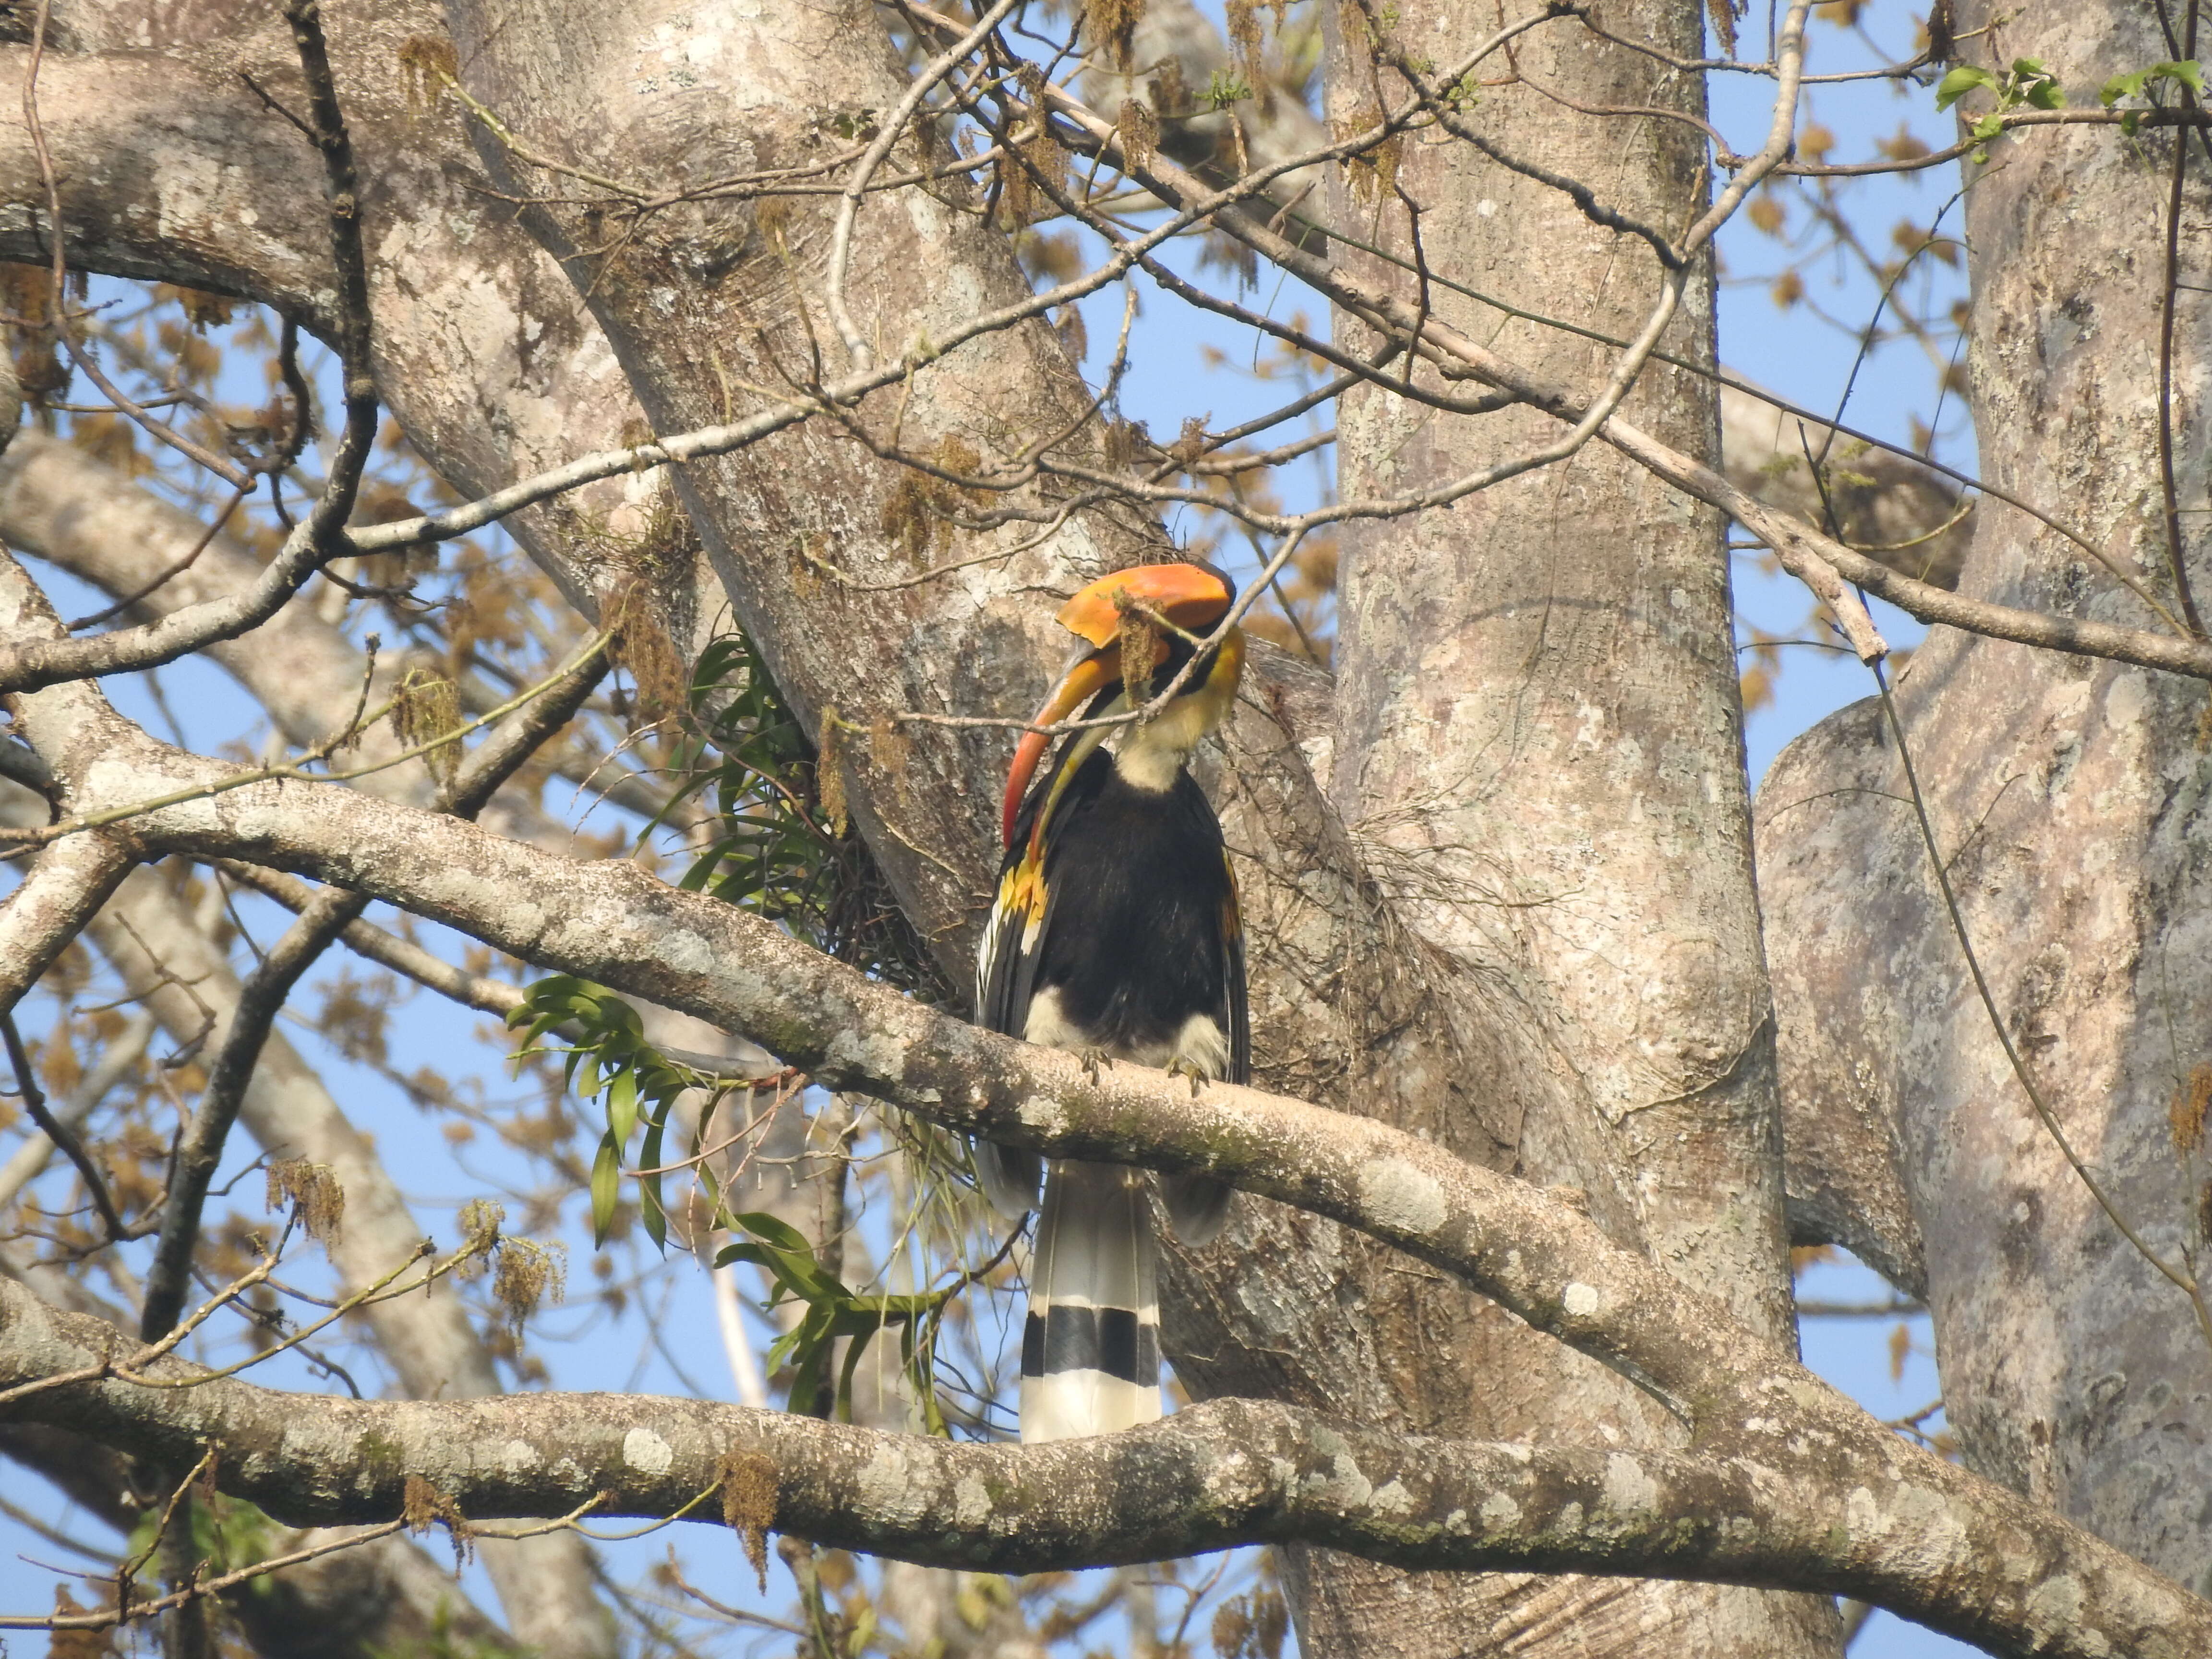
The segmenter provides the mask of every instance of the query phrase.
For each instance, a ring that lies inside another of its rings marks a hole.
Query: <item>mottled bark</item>
[[[2079,1520],[2188,1584],[2212,1583],[2203,1495],[2212,1479],[2212,1358],[2185,1298],[2121,1238],[2033,1114],[1966,974],[1878,704],[1839,714],[1785,752],[1760,790],[1760,862],[1782,1016],[1785,1083],[1810,1112],[1891,1138],[1893,1170],[1838,1193],[1841,1237],[1907,1282],[1923,1263],[1950,1415],[1969,1463]],[[2202,1252],[2203,1161],[2179,1151],[2168,1110],[2212,1054],[2212,860],[2202,687],[2159,676],[1936,631],[1901,678],[1896,697],[1946,864],[2002,1020],[2073,1144],[2147,1243],[2176,1261]],[[2195,137],[2055,128],[2001,142],[1968,199],[1974,402],[1982,465],[1995,482],[2070,521],[2172,605],[2158,462],[2158,354],[2166,204],[2176,143],[2191,143],[2181,280],[2201,283],[2208,162]],[[2148,4],[2039,8],[2002,20],[1978,4],[1961,9],[1959,28],[2002,30],[1974,58],[2040,57],[2082,98],[2106,77],[2172,55]],[[1961,592],[2139,625],[2145,606],[2032,522],[1991,502],[1982,507]],[[2209,315],[2197,292],[2176,296],[2174,443],[2184,543],[2198,594],[2212,579],[2203,549]]]
[[[1033,698],[1037,670],[1054,655],[1036,589],[1089,576],[1166,545],[1155,526],[1122,514],[1086,513],[1036,550],[890,592],[850,589],[807,562],[810,554],[868,582],[912,574],[893,497],[902,470],[873,459],[828,422],[816,421],[746,451],[686,467],[674,483],[714,565],[720,591],[672,593],[678,607],[726,601],[755,636],[778,683],[811,722],[829,705],[864,723],[892,708],[998,715]],[[464,80],[477,96],[555,159],[655,190],[827,160],[856,149],[851,134],[898,100],[905,78],[869,6],[784,9],[551,0],[520,8],[448,8]],[[655,430],[673,432],[750,412],[787,378],[835,377],[851,367],[818,301],[836,198],[786,198],[766,225],[751,201],[718,199],[661,210],[635,223],[541,206],[522,221],[562,264],[611,345]],[[975,222],[957,182],[939,192],[872,197],[860,213],[847,301],[860,335],[890,360],[1029,290],[1005,239]],[[933,934],[963,922],[983,887],[984,792],[1004,742],[992,735],[916,730],[901,775],[860,779],[855,811],[912,914]],[[908,450],[933,456],[948,440],[991,460],[1071,420],[1088,395],[1041,319],[978,343],[923,371],[897,435]],[[488,171],[504,188],[534,191],[551,176],[513,162],[489,137],[479,137]],[[853,411],[880,441],[891,438],[902,394],[889,389]],[[904,165],[939,150],[906,143],[893,158]],[[1036,532],[1016,526],[998,534],[1008,550]]]
[[[1754,904],[1722,520],[1618,455],[1598,447],[1415,520],[1351,527],[1342,572],[1337,759],[1328,788],[1423,948],[1452,967],[1459,1021],[1515,1031],[1510,1121],[1492,1121],[1447,1078],[1415,1119],[1452,1147],[1537,1182],[1578,1188],[1600,1225],[1784,1341],[1790,1334],[1769,1006]],[[1408,209],[1418,209],[1421,257],[1478,289],[1617,337],[1636,337],[1660,294],[1661,270],[1640,241],[1592,223],[1565,195],[1462,146],[1407,143],[1389,188],[1355,172],[1334,217],[1404,258],[1414,256]],[[1406,1587],[1374,1577],[1333,1598],[1312,1622],[1334,1651],[1390,1607],[1400,1652],[1448,1654],[1553,1620],[1540,1651],[1591,1655],[1644,1652],[1653,1641],[1721,1655],[1817,1654],[1836,1639],[1826,1608],[1668,1586],[1470,1579]],[[1391,1292],[1402,1410],[1455,1434],[1666,1444],[1670,1427],[1632,1394],[1440,1285]],[[1522,88],[1488,91],[1467,117],[1488,142],[1581,181],[1611,210],[1649,224],[1681,224],[1699,204],[1701,147],[1691,128],[1652,118],[1591,119]],[[1343,490],[1354,499],[1432,489],[1554,438],[1558,428],[1535,412],[1453,418],[1370,386],[1346,394],[1340,415]],[[1386,64],[1396,50],[1452,63],[1495,23],[1440,4],[1346,14],[1331,40],[1331,118],[1352,125],[1404,83]],[[1514,69],[1585,105],[1702,109],[1699,88],[1571,27],[1534,31],[1512,47]],[[1548,380],[1595,391],[1613,354],[1419,285],[1414,274],[1346,250],[1335,260],[1349,275],[1412,300]],[[1655,364],[1624,408],[1628,419],[1690,455],[1718,454],[1711,383]],[[1681,55],[1700,49],[1699,8],[1668,3],[1607,12],[1607,27]],[[1710,276],[1699,268],[1663,345],[1694,363],[1712,362]]]
[[[167,1359],[149,1369],[167,1389],[74,1374],[128,1358],[135,1346],[114,1326],[45,1306],[12,1281],[0,1281],[0,1390],[24,1390],[9,1410],[174,1459],[218,1443],[222,1486],[296,1522],[386,1521],[400,1513],[410,1484],[425,1481],[461,1515],[479,1521],[590,1504],[598,1515],[665,1516],[748,1474],[738,1514],[750,1524],[844,1547],[971,1570],[1036,1571],[1122,1562],[1255,1541],[1315,1541],[1415,1567],[1672,1573],[1790,1583],[1874,1597],[2005,1655],[2184,1659],[2212,1641],[2212,1610],[2124,1554],[2008,1495],[1969,1532],[1958,1497],[1927,1482],[1946,1467],[1920,1454],[1859,1471],[1846,1498],[1750,1450],[1701,1455],[1407,1437],[1267,1401],[1211,1401],[1136,1431],[1041,1447],[965,1444],[842,1426],[799,1415],[660,1397],[542,1395],[465,1402],[311,1401],[228,1378],[185,1386],[197,1368]]]
[[[1772,1337],[1786,1331],[1765,1000],[1749,890],[1723,581],[1713,519],[1613,460],[1584,456],[1424,527],[1365,532],[1352,549],[1342,687],[1263,661],[1218,781],[1254,924],[1263,1080],[1428,1134],[1431,1146],[1224,1091],[1183,1108],[1144,1078],[1099,1082],[980,1039],[629,872],[580,868],[389,807],[362,812],[316,790],[253,788],[151,816],[130,830],[140,850],[240,856],[364,886],[523,954],[742,1029],[837,1080],[965,1127],[1170,1165],[1204,1160],[1304,1210],[1250,1202],[1227,1243],[1180,1267],[1170,1343],[1195,1388],[1322,1401],[1383,1427],[1494,1437],[1555,1425],[1663,1440],[1674,1431],[1590,1365],[1559,1362],[1503,1309],[1641,1375],[1711,1435],[1829,1433],[1870,1470],[1909,1455],[1605,1235],[1650,1255]],[[345,9],[331,18],[342,86],[364,156],[383,387],[422,453],[457,486],[477,491],[617,441],[639,409],[662,432],[740,415],[820,347],[828,379],[845,365],[818,300],[830,204],[690,201],[631,222],[538,204],[520,226],[481,185],[541,185],[420,77],[442,25],[422,8]],[[610,480],[516,526],[580,610],[641,576],[686,645],[731,601],[802,711],[1025,713],[1054,645],[1039,593],[1164,544],[1143,515],[1096,509],[1008,562],[883,593],[843,586],[814,560],[877,580],[914,574],[890,519],[899,475],[821,418],[747,453],[684,467],[675,485],[700,536],[642,543],[660,480]],[[179,8],[64,3],[46,75],[72,246],[91,268],[163,276],[325,313],[320,186],[308,149],[237,84],[241,63],[281,90],[293,71],[261,14],[222,1]],[[453,7],[462,76],[533,147],[651,188],[846,154],[904,83],[867,8],[620,7],[588,0],[492,9]],[[1460,1650],[1575,1624],[1554,1650],[1616,1651],[1627,1629],[1725,1653],[1810,1651],[1820,1633],[1785,1601],[1583,1583],[1442,1584],[1382,1595],[1370,1570],[1312,1556],[1302,1573],[1310,1651]],[[1985,1370],[2039,1363],[2021,1309],[2048,1305],[2102,1340],[2122,1323],[2111,1250],[2066,1285],[2060,1253],[2098,1237],[2049,1170],[1994,1194],[1971,1189],[2036,1141],[2017,1133],[1963,1174],[1946,1141],[1911,1194],[1966,1283],[2001,1237],[2036,1269],[2008,1325],[1982,1288],[1957,1289],[1939,1318],[1995,1320]],[[1510,292],[1540,248],[1547,301],[1565,288],[1618,331],[1643,262],[1527,180],[1410,147],[1399,178],[1423,208],[1430,255]],[[854,760],[857,814],[916,921],[955,963],[988,868],[986,797],[1001,738],[922,732],[903,769]],[[1006,250],[951,187],[868,202],[848,301],[872,351],[889,357],[1026,289]],[[1084,394],[1045,327],[1032,322],[923,371],[900,434],[912,449],[1004,454],[1079,408]],[[1968,1375],[1997,1406],[1969,1427],[1984,1464],[2063,1495],[2142,1455],[2173,1384],[2130,1354],[2127,1377],[2088,1376],[2081,1451],[2006,1441],[2005,1393],[2059,1396],[2081,1377]],[[1690,167],[1663,123],[1583,124],[1510,88],[1476,112],[1486,130],[1662,222],[1686,204]],[[73,805],[111,804],[221,772],[145,744],[71,688],[37,716]],[[1354,479],[1429,482],[1556,432],[1536,416],[1460,427],[1355,398],[1345,446]],[[1632,103],[1685,95],[1562,26],[1516,48],[1530,76]],[[2149,972],[2122,949],[2119,968],[2026,961],[2014,980],[2149,1076],[2107,1006],[2113,979]],[[1919,1157],[1951,1130],[1898,1103],[1907,1085],[1879,1032],[1861,1044],[1854,1139],[1881,1170],[1881,1128]],[[1983,342],[1985,375],[2021,338],[2087,352],[2030,316],[2045,269],[2011,244]],[[1683,376],[1654,372],[1632,411],[1679,450],[1713,456],[1711,406]],[[1905,1264],[1920,1255],[1893,1202],[1836,1163],[1817,1201]],[[2191,914],[2184,853],[2196,772],[2131,831],[2166,860],[2145,896]],[[2163,732],[2187,711],[2137,675],[2043,665]],[[2048,453],[1985,449],[2040,489],[2100,446],[2006,410]],[[20,139],[0,128],[0,251],[33,253]],[[1576,1188],[1604,1234],[1515,1187],[1457,1175],[1452,1155]],[[1983,595],[2071,605],[2081,592],[1996,555]],[[1960,670],[1962,731],[2042,695]],[[2049,416],[2139,433],[2141,410],[2075,391]],[[1577,386],[1595,360],[1531,333],[1512,353]],[[2147,1084],[2108,1155],[2155,1171]],[[2035,1619],[2061,1621],[2080,1584],[2064,1574],[2020,1591]],[[1480,1286],[1499,1307],[1407,1273],[1376,1238]],[[2063,1211],[2044,1236],[1994,1225],[2020,1193]],[[1790,994],[1835,1000],[1850,943]],[[2054,177],[2039,197],[1984,191],[2017,219],[2073,185]],[[881,440],[902,401],[892,392],[850,412]],[[1973,830],[1989,804],[1951,782],[1952,823]],[[1667,9],[1668,44],[1695,49],[1694,13]],[[1918,981],[1970,1031],[1951,976]],[[1698,290],[1675,349],[1705,352]],[[2080,608],[2132,627],[2142,616],[2091,593]],[[2125,269],[2086,273],[2124,310]],[[2097,72],[2166,55],[2131,40]],[[1978,238],[2021,235],[1983,205]],[[1905,855],[1883,843],[1900,907]],[[2136,1342],[2166,1340],[2135,1304]],[[1390,14],[1410,33],[1451,18]]]
[[[1147,518],[1102,511],[1083,514],[1041,552],[892,593],[850,592],[818,579],[794,554],[795,543],[870,580],[898,576],[909,567],[887,535],[884,505],[897,477],[817,424],[750,452],[686,471],[682,487],[730,601],[761,641],[781,684],[809,712],[833,704],[850,718],[898,708],[1000,714],[1027,707],[1055,646],[1037,640],[1036,584],[1069,582],[1164,544]],[[825,156],[842,112],[895,101],[896,70],[866,11],[686,18],[716,55],[674,76],[654,68],[670,49],[649,11],[579,3],[485,24],[458,7],[454,30],[473,89],[562,159],[622,177],[668,183]],[[1254,934],[1260,1074],[1281,1087],[1368,1099],[1468,1063],[1419,988],[1427,964],[1393,950],[1397,933],[1309,775],[1297,744],[1327,726],[1301,725],[1296,669],[1261,669],[1229,743],[1236,769],[1223,787],[1231,844],[1253,855],[1243,870]],[[715,204],[647,223],[635,242],[605,261],[575,252],[587,234],[546,213],[526,221],[568,264],[661,430],[721,417],[735,382],[775,383],[800,352],[793,296],[812,293],[822,268],[828,211],[799,201],[769,236],[744,204]],[[1347,1246],[1316,1223],[1250,1206],[1228,1240],[1171,1275],[1167,1347],[1197,1393],[1283,1394],[1366,1410],[1380,1401],[1377,1331],[1342,1310],[1334,1291]],[[872,767],[854,780],[860,820],[916,922],[946,942],[956,974],[988,870],[988,790],[1004,742],[921,730],[900,774]],[[873,202],[861,214],[848,295],[860,331],[884,356],[1026,290],[1001,240],[957,211],[963,197]],[[922,377],[902,434],[910,451],[951,438],[998,455],[1068,420],[1084,395],[1048,330],[1031,325],[968,348]],[[900,399],[886,392],[856,412],[880,434]],[[835,368],[838,349],[824,316],[811,323]],[[900,270],[943,272],[932,286],[897,281]]]
[[[134,858],[125,841],[96,833],[54,844],[40,852],[0,905],[0,1012],[9,1012],[84,927],[129,872]]]
[[[408,108],[396,68],[396,41],[413,25],[396,17],[376,55],[340,16],[332,30],[368,175],[373,245],[395,253],[374,267],[381,381],[414,441],[458,487],[483,489],[618,440],[627,400],[605,396],[602,338],[569,290],[549,299],[543,273],[558,271],[460,179],[481,178],[451,105]],[[910,568],[884,545],[881,502],[895,476],[833,435],[789,438],[715,507],[730,592],[802,708],[946,708],[1000,715],[1027,708],[1057,647],[1033,595],[1049,568],[1034,553],[1005,574],[986,568],[899,595],[843,597],[796,559],[800,531],[817,554],[872,577]],[[263,225],[312,226],[313,158],[277,137],[248,157],[233,142],[270,125],[228,76],[234,45],[207,49],[208,18],[153,40],[170,55],[93,66],[57,58],[47,70],[48,101],[86,124],[59,128],[77,257],[97,268],[143,270],[165,244],[115,204],[131,187],[202,217],[209,240],[250,210]],[[1239,759],[1278,769],[1249,784],[1255,804],[1304,803],[1287,826],[1230,811],[1233,839],[1264,860],[1244,878],[1257,954],[1255,1009],[1266,1075],[1305,1088],[1344,1079],[1369,1032],[1398,1018],[1340,995],[1346,973],[1370,977],[1389,934],[1303,768],[1284,713],[1316,699],[1273,696],[1265,663],[1237,727]],[[850,781],[861,817],[920,926],[940,939],[957,975],[975,902],[989,881],[985,802],[1004,739],[921,732],[899,774],[866,766]],[[1249,1350],[1262,1362],[1196,1381],[1242,1392],[1268,1391],[1281,1353],[1338,1378],[1374,1364],[1369,1334],[1330,1314],[1334,1230],[1247,1203],[1248,1235],[1212,1253],[1219,1287],[1183,1297],[1205,1309],[1249,1296],[1274,1334]],[[676,330],[657,312],[657,290],[613,283],[606,299],[643,309],[634,327],[690,358],[669,376],[687,416],[725,410],[723,377],[779,384],[757,353],[799,349],[789,295],[821,267],[821,217],[808,212],[781,231],[793,264],[756,233],[741,270],[700,290],[695,329]],[[842,56],[822,57],[795,15],[736,93],[748,107],[772,88],[791,131],[731,133],[744,153],[820,155],[843,112],[887,101],[894,72],[878,38],[848,24]],[[945,270],[936,315],[1024,290],[997,239],[934,213],[900,229],[915,241],[883,247],[882,210],[870,209],[855,294],[933,298],[879,270]],[[949,365],[951,411],[931,418],[988,452],[994,437],[1065,413],[1079,393],[1049,337],[1035,330],[990,360]],[[516,525],[522,539],[586,610],[611,574],[592,562],[641,516],[602,486],[549,529],[532,514]],[[305,235],[279,259],[251,248],[237,265],[169,273],[309,311],[319,300],[319,248]],[[703,572],[665,591],[672,629],[695,641],[724,611],[719,578]],[[102,78],[129,70],[138,100],[162,92],[204,118],[149,121]],[[1059,581],[1095,574],[1100,557],[1081,532],[1060,538]],[[165,140],[139,160],[151,180],[119,178],[111,163],[142,129]],[[1152,529],[1090,517],[1119,549],[1158,545]],[[1203,1322],[1170,1337],[1171,1352],[1208,1355],[1224,1347]],[[254,204],[193,187],[196,179],[256,179]],[[580,95],[561,106],[562,118],[596,130],[596,105]],[[1279,1341],[1284,1309],[1299,1309],[1308,1341]],[[79,44],[124,45],[128,29],[79,29]],[[275,85],[289,79],[279,42],[259,43]],[[1030,401],[1007,417],[978,404],[1017,390]],[[611,515],[596,537],[559,533],[597,513]],[[69,77],[82,72],[95,82],[80,100]],[[744,224],[750,209],[718,208]],[[1317,1234],[1319,1255],[1295,1248]],[[21,177],[21,154],[0,164]]]

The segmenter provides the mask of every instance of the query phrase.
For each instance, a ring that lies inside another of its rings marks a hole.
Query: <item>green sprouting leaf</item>
[[[591,1206],[595,1245],[605,1245],[619,1196],[620,1153],[611,1135],[602,1139],[594,1161],[590,1186]]]
[[[1208,106],[1216,111],[1224,108],[1233,103],[1250,100],[1254,95],[1251,87],[1243,76],[1218,67],[1212,72],[1207,87],[1202,95]]]
[[[1939,112],[1947,110],[1967,94],[1978,88],[1986,88],[1994,90],[1998,85],[1996,79],[1990,71],[1976,66],[1962,65],[1949,71],[1939,84],[1936,92],[1936,106]]]
[[[2151,88],[2161,81],[2186,87],[2191,94],[2202,96],[2203,88],[2201,67],[2197,60],[2164,61],[2138,70],[2112,76],[2100,91],[2100,101],[2108,109],[2124,99],[2148,99],[2151,94]]]
[[[2025,107],[2054,111],[2066,106],[2066,96],[2059,79],[2040,58],[2016,58],[2002,79],[1988,70],[1969,65],[1952,70],[1937,87],[1938,110],[1948,109],[1971,91],[1987,88],[1996,94],[1995,108],[1975,119],[1969,129],[1969,137],[1977,146],[1972,156],[1978,164],[1988,161],[1987,144],[2003,132],[2007,113]]]

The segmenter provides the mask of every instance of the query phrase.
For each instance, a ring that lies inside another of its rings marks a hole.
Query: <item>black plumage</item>
[[[1046,826],[1041,849],[1045,903],[1036,937],[1024,949],[1024,913],[996,919],[1003,932],[984,990],[983,1024],[1021,1036],[1035,995],[1057,991],[1061,1019],[1081,1032],[1086,1044],[1115,1057],[1172,1059],[1175,1042],[1193,1014],[1211,1018],[1230,1042],[1229,1081],[1249,1082],[1249,1042],[1241,931],[1237,925],[1237,896],[1218,819],[1197,781],[1180,769],[1167,792],[1141,791],[1122,778],[1110,754],[1095,748],[1078,766]],[[1029,836],[1052,778],[1045,776],[1025,804],[1003,875],[1013,874],[1027,857]]]

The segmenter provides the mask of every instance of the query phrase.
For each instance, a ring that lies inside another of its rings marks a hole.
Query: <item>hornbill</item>
[[[1018,744],[1005,793],[1001,878],[978,957],[978,1021],[991,1030],[1101,1060],[1166,1067],[1192,1079],[1249,1081],[1250,1046],[1237,889],[1217,817],[1185,766],[1196,744],[1225,719],[1241,676],[1244,640],[1234,629],[1200,657],[1172,699],[1151,720],[1068,732],[1049,768],[1039,769],[1051,738],[1031,731]],[[985,1144],[975,1147],[979,1181],[994,1208],[1018,1219],[1041,1200],[1022,1352],[1021,1432],[1025,1442],[1111,1432],[1159,1416],[1158,1308],[1148,1177],[1142,1170],[1068,1160]],[[1234,586],[1212,566],[1184,562],[1133,568],[1088,585],[1060,611],[1058,620],[1085,641],[1033,724],[1127,714],[1175,682],[1233,602]],[[1165,1182],[1165,1204],[1179,1237],[1203,1245],[1221,1230],[1231,1191],[1204,1176],[1178,1176]]]

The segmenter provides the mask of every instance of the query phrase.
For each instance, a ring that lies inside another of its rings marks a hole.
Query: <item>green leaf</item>
[[[2161,62],[2130,73],[2115,76],[2099,92],[2101,104],[2109,108],[2124,98],[2148,98],[2151,86],[2160,82],[2171,82],[2186,87],[2191,94],[2201,96],[2204,89],[2200,63],[2194,59]]]
[[[853,1381],[861,1356],[872,1338],[884,1328],[884,1322],[879,1316],[873,1320],[849,1328],[847,1352],[839,1378],[835,1405],[836,1413],[842,1420],[850,1422]]]
[[[746,1261],[762,1267],[775,1279],[781,1292],[805,1302],[828,1317],[840,1303],[851,1301],[851,1291],[819,1262],[805,1235],[772,1215],[748,1212],[730,1218],[733,1228],[741,1228],[754,1237],[726,1246],[718,1257],[718,1265],[731,1261]]]
[[[619,1151],[611,1136],[603,1138],[594,1161],[590,1186],[592,1215],[595,1245],[604,1246],[618,1200],[620,1170]]]
[[[610,1138],[617,1148],[626,1148],[635,1125],[637,1112],[637,1076],[635,1071],[626,1069],[616,1074],[606,1091],[606,1115]]]
[[[787,1410],[811,1413],[824,1378],[833,1345],[834,1328],[826,1310],[816,1307],[789,1337],[794,1367],[793,1383],[787,1399]]]
[[[1967,94],[1978,88],[1996,88],[1996,78],[1989,71],[1976,66],[1964,65],[1951,70],[1936,88],[1936,106],[1939,112],[1948,109]]]
[[[642,1222],[654,1245],[665,1254],[667,1229],[661,1175],[658,1172],[663,1160],[662,1145],[665,1123],[673,1097],[663,1100],[648,1122],[640,1156],[641,1167],[647,1172],[640,1176]]]
[[[811,1247],[805,1236],[794,1227],[772,1214],[765,1212],[743,1212],[730,1218],[734,1225],[775,1248],[811,1255]]]

